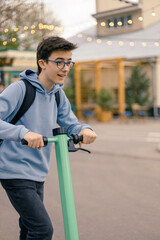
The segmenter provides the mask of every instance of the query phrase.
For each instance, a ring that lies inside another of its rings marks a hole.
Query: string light
[[[46,29],[47,27],[47,25],[45,23],[43,26],[42,24],[42,29]]]
[[[142,46],[145,47],[147,46],[147,43],[146,42],[142,42]]]
[[[143,17],[141,16],[137,19],[139,19],[139,21],[143,21]]]
[[[31,34],[34,34],[35,32],[35,30],[31,30]]]
[[[32,24],[31,29],[35,29],[35,25],[33,25]]]
[[[160,4],[155,5],[153,8],[151,8],[148,9],[144,11],[142,12],[145,13],[149,11],[151,11],[151,9],[152,9],[152,13],[151,14],[154,18],[156,15],[156,13],[154,9],[159,7],[160,5]],[[141,21],[143,21],[143,17],[140,16],[138,19]]]
[[[117,25],[120,26],[122,26],[122,22],[120,21],[118,21]]]
[[[119,45],[122,46],[124,45],[124,42],[123,41],[119,41]]]
[[[134,22],[130,19],[127,21],[129,25],[130,25]]]
[[[48,25],[40,23],[38,26],[40,30],[44,29],[53,30],[54,29],[54,25]],[[57,32],[60,28],[60,30],[62,29],[57,26],[55,26],[55,29]]]
[[[154,7],[152,10],[152,16],[155,17],[156,15],[156,14],[154,10]]]
[[[16,40],[16,38],[12,38],[12,42],[15,42]]]
[[[77,36],[78,38],[82,38],[83,36],[82,32],[81,34],[80,32]]]
[[[143,13],[148,12],[150,12],[153,17],[157,16],[156,15],[156,13],[155,8],[156,10],[159,6],[160,8],[160,4],[158,4],[154,6],[153,7],[143,11]],[[54,30],[54,25],[43,25],[41,22],[37,27],[41,30],[43,29]],[[110,28],[115,26],[114,21],[112,21],[108,23]],[[99,23],[102,27],[106,26],[106,22],[104,21],[103,21]],[[133,23],[132,19],[128,19],[128,22],[127,20],[128,25],[132,25]],[[118,26],[122,26],[123,24],[123,23],[120,19],[117,23]],[[68,28],[66,28],[62,30],[62,28],[56,28],[56,31],[63,31],[67,29],[68,31]],[[143,21],[144,20],[142,16],[139,16],[138,19],[139,21]],[[31,29],[35,29],[36,27],[34,24],[33,23],[30,27]],[[16,32],[20,30],[18,29],[20,28],[16,27],[12,30]],[[92,24],[97,25],[98,23],[95,19],[92,23]],[[28,30],[29,27],[28,26],[25,26],[23,27],[25,31]],[[5,28],[4,31],[6,33],[10,30],[7,28]],[[76,29],[78,27],[76,26],[74,27],[72,27],[72,29]],[[85,23],[85,26],[88,26],[89,23]],[[82,24],[81,25],[82,27]],[[84,27],[84,24],[83,25]]]
[[[130,42],[130,44],[129,42],[130,46],[134,47],[133,46],[135,45],[134,42]]]
[[[38,26],[40,30],[42,29],[43,25],[41,22]]]
[[[92,40],[91,36],[90,38],[89,36],[87,39],[88,42],[91,42]]]
[[[54,29],[54,25],[49,25],[49,30],[53,30]]]
[[[55,31],[59,31],[57,30],[59,29],[57,25],[55,28]]]
[[[28,26],[24,26],[24,29],[25,31],[28,30]]]
[[[110,27],[114,27],[114,22],[110,22],[109,25]]]
[[[135,45],[136,40],[139,41],[138,39],[135,39],[135,41],[130,41],[128,40],[124,41],[122,40],[118,41],[119,46],[123,46],[124,45],[128,43],[126,42],[130,42],[128,44],[132,47],[136,46]],[[152,44],[157,47],[159,47],[160,45],[160,43],[157,41],[151,40]],[[142,41],[141,44],[144,48],[145,47],[149,44],[145,41]],[[92,37],[88,37],[85,39],[89,42],[93,41],[93,38]],[[113,43],[113,41],[109,40],[106,42],[110,47]],[[102,39],[101,38],[97,38],[99,39],[96,39],[97,44],[98,43],[102,43]],[[78,38],[82,37],[82,33],[78,34],[77,37],[80,37]]]
[[[110,41],[107,41],[108,46],[109,45],[112,45],[112,41],[108,40]]]
[[[157,47],[159,47],[159,42],[155,42],[154,45]]]
[[[5,47],[7,45],[7,41],[4,41],[3,44]]]
[[[33,24],[30,26],[21,26],[24,30],[25,31],[29,29],[29,27],[31,31],[29,32],[32,34],[34,34],[36,29],[39,28],[39,30],[46,29],[51,31],[54,30],[60,33],[61,32],[67,29],[68,30],[66,27],[65,29],[57,26],[44,24],[41,23],[36,26]],[[156,16],[155,7],[157,12],[158,12],[156,8],[160,6],[160,4],[157,5],[142,12],[144,13],[149,11],[149,15],[150,14],[154,17]],[[2,31],[6,32],[7,34],[10,30],[15,32],[22,31],[22,29],[17,27],[14,28],[9,30],[8,28],[3,29]],[[152,46],[158,47],[160,46],[160,42],[159,42],[155,40],[151,40],[152,44]],[[138,39],[132,39],[135,41],[130,41],[130,43],[128,39],[128,42],[131,47],[135,46],[135,44],[136,40],[139,41]],[[146,43],[145,39],[143,40],[141,40],[141,44],[144,48],[145,47],[148,45],[148,40]],[[109,27],[114,27],[115,25],[113,20],[108,23]],[[100,26],[104,27],[106,26],[106,22],[104,21],[100,22],[99,23]],[[117,43],[121,46],[122,46],[127,43],[121,40]],[[128,25],[132,25],[133,23],[132,19],[128,19],[127,21]],[[85,39],[89,42],[93,41],[93,38],[89,36]],[[120,19],[117,23],[117,24],[119,27],[123,25],[123,23]],[[142,22],[144,19],[141,14],[141,16],[138,17],[138,20]],[[82,38],[84,34],[80,33],[76,36],[79,38]],[[98,38],[100,39],[96,39],[97,44],[102,42],[102,39]],[[21,38],[24,38],[26,34],[22,33],[20,35]],[[112,41],[108,40],[107,43],[108,45],[112,45]],[[3,44],[4,46],[8,44],[7,41],[4,41]],[[72,27],[72,30],[74,30],[78,28],[77,25],[76,27]],[[96,25],[98,24],[95,20],[92,24]],[[17,40],[16,38],[12,38],[12,42],[13,42]],[[82,29],[82,25],[81,23],[81,27]],[[79,30],[81,30],[80,28],[79,26]],[[87,26],[87,24],[84,25]],[[150,43],[149,46],[151,46]],[[83,27],[84,29],[84,26]]]
[[[106,23],[105,22],[101,22],[101,26],[104,26],[102,27],[106,26]]]
[[[13,29],[15,30],[14,31],[16,32],[20,29],[17,27]]]
[[[102,42],[102,40],[101,39],[97,39],[96,41],[98,44]]]

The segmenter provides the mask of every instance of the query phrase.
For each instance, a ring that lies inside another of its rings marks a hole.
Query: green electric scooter
[[[53,129],[53,136],[55,137],[51,138],[43,137],[44,145],[45,146],[49,143],[55,142],[56,157],[59,180],[59,183],[61,199],[62,206],[63,218],[65,234],[65,239],[68,240],[79,240],[78,230],[74,199],[73,189],[72,182],[70,165],[69,156],[68,152],[75,152],[79,150],[83,150],[89,153],[91,152],[87,150],[82,148],[77,148],[73,145],[83,141],[83,136],[79,136],[75,134],[74,134],[69,137],[67,136],[66,129],[64,128],[55,128],[57,129]],[[26,140],[22,139],[22,141],[21,141],[23,145],[27,145],[28,144]]]

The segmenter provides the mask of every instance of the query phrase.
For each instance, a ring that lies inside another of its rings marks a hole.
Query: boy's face
[[[41,60],[39,61],[43,61],[43,65],[40,65],[42,69],[42,72],[40,73],[44,74],[45,80],[48,84],[53,85],[56,83],[57,84],[63,84],[64,82],[64,80],[68,73],[69,73],[70,67],[65,64],[64,68],[60,69],[62,64],[63,67],[63,62],[62,62],[58,65],[60,65],[58,69],[57,63],[53,62],[51,61],[61,61],[68,62],[72,62],[72,57],[71,59],[72,54],[71,51],[63,51],[57,50],[59,51],[55,51],[49,56],[48,60],[53,60],[46,62],[48,61]]]

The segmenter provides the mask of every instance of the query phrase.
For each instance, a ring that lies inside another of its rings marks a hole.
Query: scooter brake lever
[[[83,140],[82,136],[79,136],[74,134],[70,136],[70,140],[68,142],[68,148],[69,152],[75,152],[79,150],[85,151],[89,153],[92,153],[88,150],[83,148],[76,148],[74,144],[76,143],[76,144],[81,141]],[[79,139],[79,140],[76,139],[80,138]]]

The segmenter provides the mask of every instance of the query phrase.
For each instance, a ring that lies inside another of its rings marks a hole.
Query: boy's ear
[[[43,59],[40,59],[39,61],[38,59],[38,63],[41,68],[44,69],[46,68],[46,63]]]

